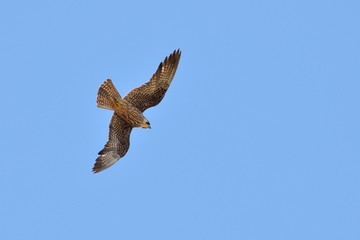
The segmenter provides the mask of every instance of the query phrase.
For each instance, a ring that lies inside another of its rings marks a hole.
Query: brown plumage
[[[107,79],[100,87],[98,92],[97,101],[97,107],[113,110],[126,122],[130,124],[130,126],[134,127],[138,127],[149,128],[150,125],[146,118],[143,116],[142,112],[135,107],[130,103],[124,99],[122,99],[120,95],[117,91],[111,80],[112,79]]]
[[[98,91],[97,102],[97,107],[108,109],[114,111],[109,128],[109,139],[102,150],[101,150],[93,168],[93,172],[96,173],[108,168],[125,155],[129,148],[130,142],[130,134],[133,127],[150,128],[150,124],[141,112],[160,103],[164,96],[176,72],[181,55],[181,51],[178,49],[168,56],[160,65],[149,81],[139,87],[132,90],[122,99],[120,95],[110,79],[107,79],[100,87]]]

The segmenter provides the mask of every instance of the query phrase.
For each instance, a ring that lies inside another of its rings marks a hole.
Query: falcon
[[[157,69],[148,82],[132,90],[123,98],[121,96],[110,79],[107,79],[99,88],[97,96],[97,107],[114,111],[109,126],[109,138],[103,149],[101,150],[92,170],[97,173],[110,167],[126,154],[130,145],[130,133],[134,127],[147,128],[151,128],[148,120],[144,117],[143,112],[149,108],[158,105],[163,98],[172,81],[177,69],[181,55],[180,48],[165,58],[160,64]]]

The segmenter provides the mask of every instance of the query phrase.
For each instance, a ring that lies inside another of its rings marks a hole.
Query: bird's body
[[[96,173],[101,171],[111,166],[127,153],[130,143],[130,134],[133,127],[151,128],[148,120],[144,117],[143,113],[146,109],[157,105],[163,98],[175,74],[181,55],[180,49],[172,53],[161,62],[157,70],[153,75],[150,80],[141,86],[132,90],[122,99],[120,95],[110,79],[107,79],[100,87],[98,91],[97,102],[97,107],[108,109],[114,111],[109,128],[109,139],[102,150],[101,150],[93,168],[93,172]]]
[[[150,128],[150,125],[148,121],[144,116],[141,111],[125,100],[121,98],[120,94],[117,91],[111,80],[112,79],[107,79],[100,87],[98,92],[97,103],[98,107],[107,109],[112,110],[121,118],[131,126],[134,127]]]

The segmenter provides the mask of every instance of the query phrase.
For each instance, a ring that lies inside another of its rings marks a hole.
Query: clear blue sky
[[[360,1],[125,1],[36,1],[1,1],[0,6],[0,67],[2,111],[0,129],[1,133],[0,218],[1,239],[47,240],[52,239],[160,239],[249,240],[360,239],[360,69]],[[99,86],[107,77],[112,79],[122,95],[148,80],[164,57],[181,47],[182,57],[175,79],[161,104],[144,112],[153,129],[134,129],[128,154],[110,169],[94,175],[91,170],[98,153],[106,142],[111,111],[96,108],[96,94]]]

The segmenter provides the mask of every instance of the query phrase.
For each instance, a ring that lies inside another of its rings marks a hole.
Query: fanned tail
[[[100,87],[98,91],[97,98],[97,105],[99,108],[103,108],[111,110],[114,110],[111,103],[112,102],[111,99],[121,99],[121,97],[112,82],[111,79],[108,79],[104,81],[104,82]]]

